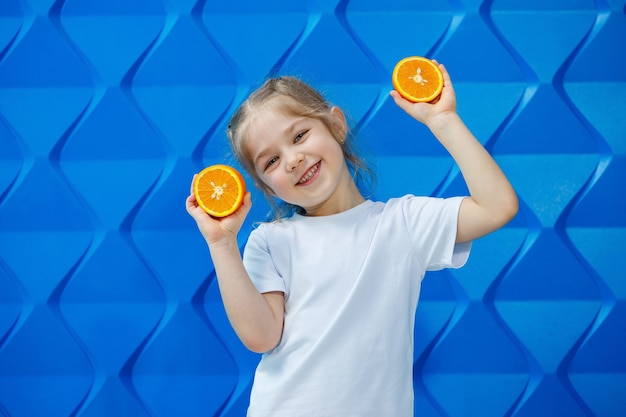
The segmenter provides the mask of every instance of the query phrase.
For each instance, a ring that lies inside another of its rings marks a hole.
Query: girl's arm
[[[456,112],[456,98],[449,74],[443,65],[439,64],[444,78],[444,87],[438,100],[433,103],[412,103],[402,98],[396,91],[392,91],[391,95],[398,106],[417,120],[425,124],[450,154],[458,165],[470,192],[470,197],[463,200],[460,208],[457,232],[457,242],[464,242],[479,238],[505,225],[516,215],[518,208],[518,200],[516,194],[508,180],[496,162],[469,130]]]
[[[240,339],[248,349],[260,353],[270,350],[278,344],[282,335],[284,312],[284,297],[282,292],[275,292],[260,294],[252,282],[243,264],[236,237],[251,207],[250,193],[248,193],[241,208],[231,215],[222,219],[216,219],[211,217],[198,206],[192,191],[186,202],[186,207],[189,214],[193,217],[208,245],[215,269],[219,287],[224,306],[231,325]]]

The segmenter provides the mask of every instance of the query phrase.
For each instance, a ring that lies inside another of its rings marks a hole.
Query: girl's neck
[[[319,206],[306,209],[305,216],[324,216],[336,214],[352,209],[365,201],[365,199],[359,191],[356,185],[352,180],[348,191],[336,195],[330,200],[325,202]]]

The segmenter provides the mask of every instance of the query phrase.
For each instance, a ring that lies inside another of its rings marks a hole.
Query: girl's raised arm
[[[439,64],[444,78],[444,85],[441,95],[435,103],[412,103],[402,98],[396,91],[392,91],[391,95],[398,106],[417,120],[425,124],[450,154],[458,165],[470,192],[470,197],[465,199],[460,208],[457,232],[457,242],[464,242],[479,238],[507,224],[518,212],[518,201],[516,193],[505,175],[492,157],[468,129],[456,112],[456,97],[449,74],[443,65]]]

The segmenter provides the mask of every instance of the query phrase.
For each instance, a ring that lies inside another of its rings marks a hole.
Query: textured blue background
[[[287,0],[240,1],[180,0],[0,0],[0,415],[13,417],[54,416],[243,416],[257,356],[243,349],[226,321],[206,247],[183,207],[192,174],[215,162],[233,163],[223,134],[229,116],[246,95],[268,74],[285,73],[303,76],[349,113],[368,157],[372,157],[380,177],[377,199],[408,193],[446,195],[465,193],[457,167],[425,129],[396,108],[388,96],[391,69],[397,60],[411,54],[435,57],[447,65],[457,89],[460,114],[507,172],[521,199],[521,212],[509,226],[475,243],[470,263],[462,270],[438,272],[427,277],[417,315],[415,364],[416,416],[626,416],[626,272],[622,263],[626,246],[626,12],[625,0],[430,0],[426,1],[322,0],[303,2]],[[255,206],[241,236],[242,245],[253,219],[261,219],[268,209],[259,195],[255,195]]]

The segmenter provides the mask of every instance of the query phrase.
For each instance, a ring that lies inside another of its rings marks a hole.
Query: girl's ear
[[[336,131],[337,137],[342,144],[345,140],[348,130],[346,118],[342,110],[338,106],[333,106],[330,111],[330,112],[334,119],[335,123],[334,123]]]

